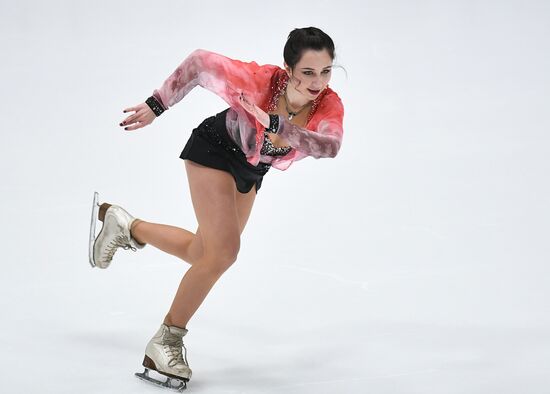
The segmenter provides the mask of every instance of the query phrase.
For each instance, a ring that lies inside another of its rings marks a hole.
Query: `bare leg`
[[[202,242],[198,229],[196,234],[182,228],[169,225],[147,222],[140,219],[134,222],[131,231],[133,237],[139,242],[151,245],[165,252],[180,258],[185,261],[191,264],[202,254]]]
[[[177,257],[191,264],[199,258],[203,252],[202,240],[199,227],[195,233],[179,227],[169,225],[153,223],[138,219],[133,224],[131,230],[131,234],[138,242],[148,244]],[[243,194],[236,191],[236,196],[237,212],[239,220],[240,234],[243,232],[251,212],[252,207],[256,194],[254,187],[248,194]]]
[[[201,232],[202,254],[193,264],[183,277],[170,309],[165,319],[165,324],[185,327],[190,319],[202,303],[214,284],[236,259],[240,246],[240,236],[248,219],[256,193],[254,187],[246,196],[237,191],[234,180],[231,175],[226,172],[202,166],[186,160],[185,162],[193,204]]]

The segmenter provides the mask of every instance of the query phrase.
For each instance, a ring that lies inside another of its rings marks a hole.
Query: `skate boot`
[[[94,195],[94,203],[92,213],[92,219],[90,231],[90,264],[94,267],[96,266],[104,269],[109,266],[116,251],[121,247],[126,250],[130,249],[134,251],[145,248],[145,244],[140,244],[131,236],[130,229],[134,221],[137,220],[120,206],[104,203],[100,205],[97,202],[98,197],[97,192]],[[102,227],[96,239],[95,232],[96,214],[98,219],[103,223]]]
[[[186,388],[186,383],[190,380],[192,373],[187,361],[186,354],[186,350],[182,338],[187,333],[187,329],[163,324],[147,345],[143,362],[145,369],[143,373],[134,374],[139,378],[160,386],[166,387],[181,391]],[[149,370],[153,370],[166,377],[166,381],[157,380],[149,376]],[[185,353],[182,357],[182,346]]]

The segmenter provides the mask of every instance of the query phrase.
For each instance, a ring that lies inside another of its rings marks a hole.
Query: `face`
[[[315,99],[328,84],[331,78],[332,60],[326,49],[319,51],[309,49],[304,52],[300,60],[292,71],[285,62],[285,68],[291,77],[291,81],[293,88],[309,99]]]

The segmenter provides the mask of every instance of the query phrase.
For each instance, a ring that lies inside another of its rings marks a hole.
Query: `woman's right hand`
[[[122,112],[134,112],[119,124],[122,127],[126,130],[130,131],[138,129],[148,125],[152,123],[156,116],[149,106],[145,103],[142,103],[134,107],[127,108]]]

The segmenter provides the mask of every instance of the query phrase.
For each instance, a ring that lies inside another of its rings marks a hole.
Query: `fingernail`
[[[121,126],[123,126],[123,123],[118,124]]]
[[[123,113],[126,113],[128,111],[124,110]]]

